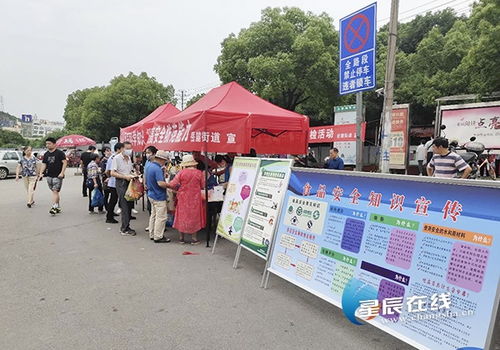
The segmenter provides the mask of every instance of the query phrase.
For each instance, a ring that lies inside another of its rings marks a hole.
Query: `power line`
[[[450,0],[443,3],[430,8],[425,9],[407,16],[400,18],[399,21],[403,21],[417,16],[443,7],[451,4],[456,3],[452,5],[455,6],[470,2],[472,1],[470,0],[461,0],[463,1],[455,0]],[[405,11],[401,14],[406,13],[413,12],[413,10],[417,9],[429,4],[434,3],[436,2],[434,1],[427,3]],[[377,23],[382,22],[390,18],[386,18],[381,20],[377,21]]]
[[[457,1],[455,0],[451,1],[449,1],[440,5],[436,6],[420,12],[404,17],[400,19],[401,21],[415,17],[421,14],[429,12],[440,8],[449,4],[450,3]],[[469,0],[465,0],[454,4],[454,6],[460,5],[471,1]]]
[[[430,2],[423,4],[419,6],[415,7],[411,9],[406,10],[400,13],[400,14],[404,14],[427,5],[435,3],[435,1],[430,1]],[[382,22],[390,19],[390,17],[389,17],[376,21],[378,22]]]

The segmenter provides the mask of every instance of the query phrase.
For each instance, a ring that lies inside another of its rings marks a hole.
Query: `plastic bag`
[[[125,199],[128,201],[134,201],[139,199],[143,196],[144,192],[144,187],[143,185],[138,178],[132,179],[129,183],[127,190],[125,194]]]
[[[97,188],[96,188],[92,191],[91,198],[91,206],[94,207],[102,207],[104,204],[104,197],[101,191]]]

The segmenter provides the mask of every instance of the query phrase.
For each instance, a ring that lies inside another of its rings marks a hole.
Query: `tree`
[[[98,142],[108,140],[112,137],[119,135],[120,128],[133,124],[146,116],[159,106],[167,102],[176,103],[174,96],[174,89],[171,85],[165,86],[158,82],[154,77],[149,77],[145,72],[138,75],[129,72],[128,76],[122,75],[113,78],[108,86],[92,88],[74,92],[68,98],[65,110],[65,118],[69,124],[68,131],[78,133],[93,138]]]
[[[201,93],[192,97],[188,100],[186,104],[186,108],[190,106],[199,100],[206,95],[204,94],[206,93]]]
[[[28,144],[27,140],[22,137],[19,133],[11,131],[0,129],[0,147],[14,148],[27,145]]]
[[[240,31],[238,36],[232,34],[222,42],[222,50],[214,68],[223,83],[235,81],[264,98],[286,109],[304,112],[313,117],[330,118],[335,103],[339,100],[338,89],[338,35],[333,26],[331,18],[325,14],[317,16],[311,13],[305,13],[297,8],[266,8],[262,13],[261,20]]]
[[[74,133],[81,134],[82,124],[82,117],[84,110],[84,104],[85,100],[90,94],[95,93],[100,93],[105,87],[94,87],[81,90],[78,90],[72,93],[67,97],[66,104],[63,117],[66,122],[66,129],[71,131]]]

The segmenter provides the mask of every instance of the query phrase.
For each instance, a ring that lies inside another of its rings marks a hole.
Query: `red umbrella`
[[[97,143],[93,140],[84,136],[80,135],[67,135],[57,140],[56,145],[58,147],[64,148],[69,147],[76,147],[90,145],[96,144]]]

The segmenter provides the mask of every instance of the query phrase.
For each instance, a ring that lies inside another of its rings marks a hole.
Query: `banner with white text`
[[[485,349],[489,341],[498,304],[500,268],[500,243],[498,199],[500,195],[500,187],[495,185],[468,186],[463,182],[454,184],[421,180],[415,177],[350,174],[343,175],[329,171],[293,168],[271,254],[269,271],[342,308],[346,317],[356,324],[362,319],[418,348],[452,350],[468,348]]]

